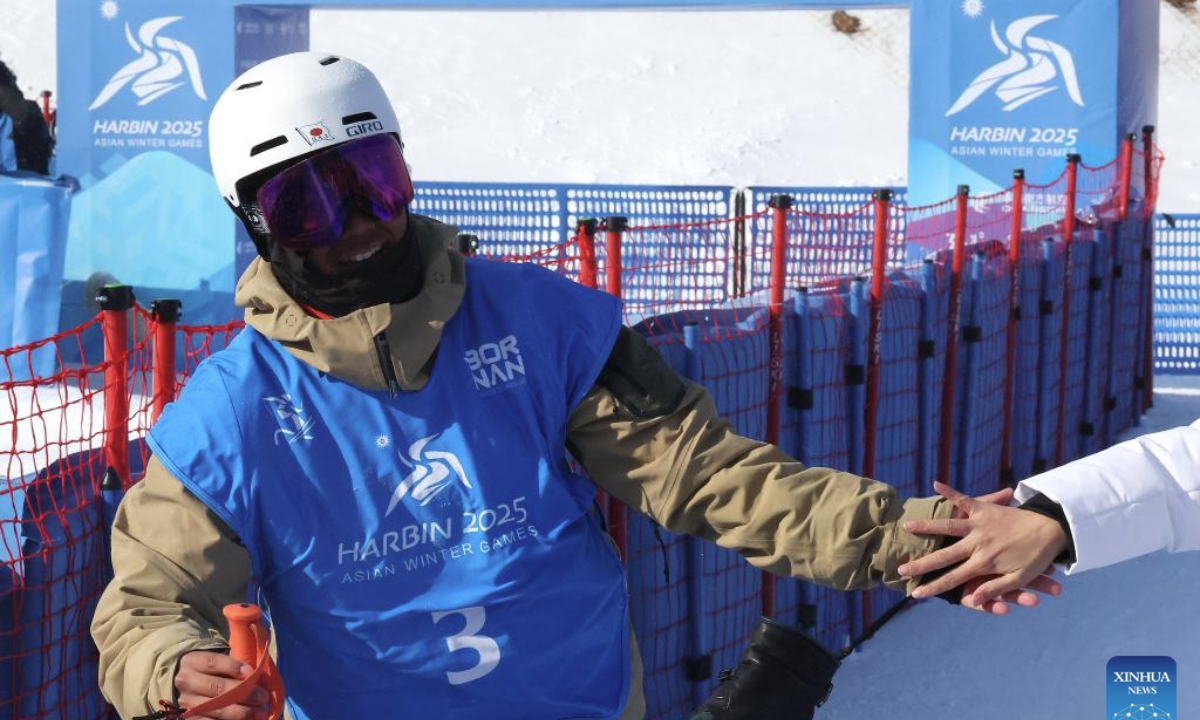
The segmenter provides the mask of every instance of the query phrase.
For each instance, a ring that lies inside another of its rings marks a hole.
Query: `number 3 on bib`
[[[435,625],[449,615],[461,615],[465,621],[465,627],[461,632],[446,639],[446,644],[451,653],[461,650],[475,650],[479,656],[479,662],[474,666],[464,671],[448,671],[446,675],[450,685],[462,685],[479,679],[491,673],[499,664],[501,657],[500,647],[492,637],[478,635],[486,621],[485,608],[477,606],[452,611],[431,613]]]

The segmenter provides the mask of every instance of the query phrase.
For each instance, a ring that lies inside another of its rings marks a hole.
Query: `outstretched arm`
[[[957,544],[902,567],[903,572],[914,576],[963,563],[917,592],[934,594],[951,585],[975,577],[974,602],[984,602],[1022,583],[1051,559],[1068,564],[1067,574],[1109,565],[1160,550],[1175,552],[1200,549],[1200,420],[1195,424],[1137,438],[1021,482],[1015,493],[1023,508],[986,508],[960,520],[916,521],[910,531],[959,537]],[[940,491],[963,508],[970,502],[952,491]],[[981,582],[978,577],[997,575]]]
[[[742,554],[752,565],[777,574],[798,577],[841,589],[862,589],[881,583],[906,593],[916,588],[917,580],[899,574],[899,565],[938,549],[942,539],[918,536],[903,529],[905,521],[950,518],[954,506],[940,497],[898,500],[894,487],[833,469],[805,466],[773,446],[739,436],[717,412],[711,397],[699,385],[681,380],[639,336],[625,329],[599,382],[572,414],[567,441],[575,456],[602,489],[675,533],[698,535]]]
[[[1016,500],[1024,502],[1038,493],[1061,506],[1075,541],[1076,560],[1067,569],[1068,574],[1102,567],[1161,550],[1172,552],[1200,550],[1200,420],[1192,424],[1136,438],[1021,482],[1016,490]]]

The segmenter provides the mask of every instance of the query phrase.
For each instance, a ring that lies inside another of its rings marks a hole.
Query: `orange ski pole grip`
[[[284,688],[277,669],[269,655],[267,633],[262,623],[262,612],[256,605],[244,603],[226,605],[223,611],[229,625],[230,656],[252,667],[252,673],[225,693],[186,710],[181,717],[186,718],[209,713],[231,705],[244,703],[257,687],[262,687],[268,694],[268,720],[278,720],[282,716],[284,704]]]
[[[258,663],[258,652],[256,634],[256,628],[261,628],[262,612],[257,605],[245,603],[226,605],[223,609],[223,613],[229,624],[229,634],[230,656],[252,667],[256,667]]]

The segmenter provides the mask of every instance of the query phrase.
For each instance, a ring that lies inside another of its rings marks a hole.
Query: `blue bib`
[[[564,458],[567,417],[594,384],[620,327],[619,301],[535,267],[471,260],[463,305],[444,328],[430,380],[422,390],[398,395],[366,391],[312,369],[251,328],[204,363],[152,430],[148,441],[159,461],[237,533],[250,552],[263,603],[277,637],[279,666],[296,720],[344,720],[348,718],[553,720],[618,717],[628,692],[630,647],[623,568],[593,510],[594,484],[570,471]]]

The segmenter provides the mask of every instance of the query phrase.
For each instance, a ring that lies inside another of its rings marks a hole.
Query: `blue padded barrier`
[[[962,315],[965,319],[959,346],[961,355],[958,385],[958,421],[956,425],[957,458],[953,475],[957,488],[972,496],[993,492],[999,488],[1003,429],[1003,406],[1007,351],[1007,335],[1010,301],[1010,281],[1009,262],[999,242],[975,244],[969,278],[965,283]]]
[[[920,376],[924,295],[921,277],[921,265],[911,271],[901,270],[888,273],[883,291],[879,338],[880,378],[874,477],[895,487],[899,498],[906,499],[921,493]],[[881,585],[869,591],[872,618],[877,618],[885,611],[904,599],[903,595]]]
[[[1062,348],[1061,339],[1064,289],[1066,285],[1065,270],[1065,247],[1061,240],[1052,236],[1042,240],[1040,251],[1043,260],[1038,327],[1039,358],[1037,364],[1037,377],[1038,387],[1036,419],[1036,451],[1030,467],[1031,474],[1039,473],[1053,466],[1056,455]]]
[[[1111,295],[1113,286],[1111,274],[1111,257],[1113,236],[1109,227],[1095,229],[1092,234],[1095,250],[1092,257],[1091,276],[1089,283],[1087,354],[1085,364],[1085,391],[1082,416],[1078,429],[1079,439],[1079,456],[1090,455],[1105,448],[1104,428],[1105,404],[1108,386],[1108,372],[1112,355],[1111,331],[1112,327]]]
[[[47,288],[59,289],[63,282],[71,196],[78,187],[70,177],[54,180],[26,173],[0,174],[0,288],[5,289],[0,295],[0,348],[8,348],[35,342],[55,334],[59,328],[61,296],[58,292],[47,292]],[[31,367],[12,367],[10,372],[0,365],[0,382],[52,375],[56,372],[57,358],[52,345],[31,356]]]
[[[1015,341],[1012,388],[1013,396],[1011,429],[1011,467],[1013,480],[1020,480],[1032,476],[1035,462],[1039,456],[1037,414],[1041,388],[1039,373],[1042,347],[1040,314],[1045,280],[1043,239],[1052,232],[1052,228],[1042,228],[1024,233],[1021,239],[1020,258],[1017,269],[1017,306],[1015,312]]]
[[[849,315],[848,287],[810,293],[806,290],[794,296],[791,315],[796,359],[791,368],[795,371],[797,390],[811,393],[811,405],[805,409],[797,410],[797,458],[809,466],[844,468],[849,466],[850,393],[847,383],[847,367],[853,357],[865,357],[865,349],[853,350],[852,344],[864,338],[853,334]],[[851,639],[850,611],[853,594],[810,583],[799,583],[803,602],[811,614],[802,624],[822,645],[834,652],[844,649]]]
[[[1080,447],[1080,428],[1086,415],[1084,405],[1088,392],[1088,362],[1090,327],[1089,321],[1090,295],[1094,293],[1089,288],[1097,246],[1091,233],[1077,232],[1076,236],[1064,251],[1069,258],[1067,276],[1069,299],[1067,326],[1067,348],[1066,369],[1063,381],[1066,387],[1063,414],[1063,461],[1068,462],[1079,457]]]
[[[862,475],[864,459],[864,416],[867,398],[865,381],[866,377],[870,303],[868,286],[862,278],[855,278],[851,283],[849,292],[848,335],[850,339],[850,366],[853,370],[854,381],[848,381],[849,387],[850,406],[848,414],[849,424],[849,458],[848,471]],[[863,593],[850,593],[849,622],[850,638],[860,637],[864,630]]]
[[[2,682],[13,682],[15,704],[18,717],[64,720],[103,715],[105,703],[97,684],[98,654],[89,631],[97,599],[112,575],[107,533],[119,497],[98,490],[106,467],[104,449],[92,449],[68,455],[21,482],[25,495],[21,512],[21,577],[12,588],[0,591],[0,611],[8,610],[9,614],[0,616],[0,636],[4,653],[14,655]],[[140,477],[143,440],[130,442],[131,475]],[[14,620],[19,633],[3,626]],[[4,706],[10,713],[14,704]]]
[[[1114,236],[1116,240],[1112,266],[1112,359],[1108,375],[1104,442],[1107,446],[1113,444],[1120,433],[1134,424],[1141,393],[1136,379],[1143,354],[1141,329],[1144,324],[1144,296],[1142,250],[1144,226],[1140,204],[1132,202],[1129,214],[1130,220],[1116,224]]]

